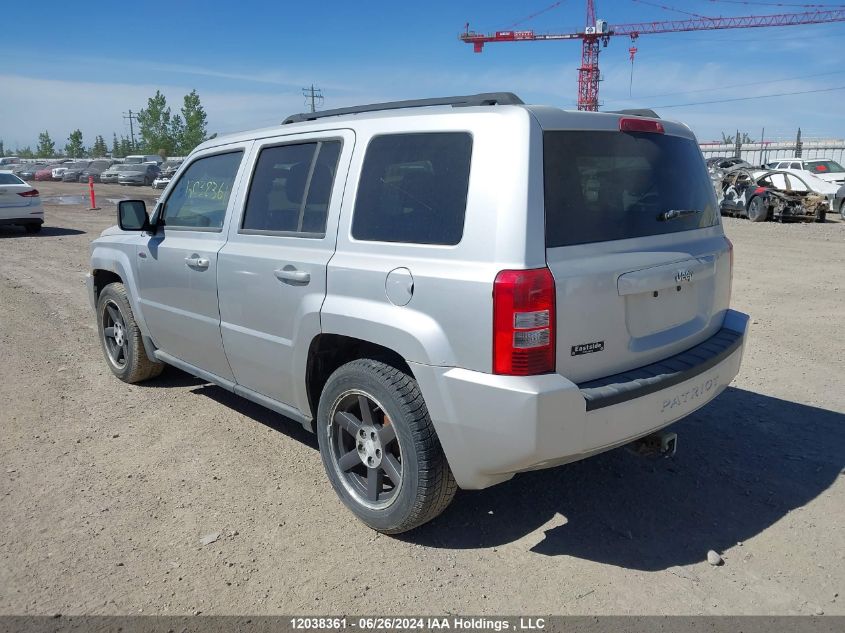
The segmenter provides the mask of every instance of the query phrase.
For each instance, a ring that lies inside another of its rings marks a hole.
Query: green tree
[[[78,129],[77,129],[71,133],[68,138],[68,142],[65,146],[65,152],[68,157],[75,158],[82,157],[85,153],[84,149],[82,132]]]
[[[111,150],[112,157],[116,158],[119,157],[120,149],[118,139],[116,133],[113,132],[113,140]]]
[[[30,146],[26,146],[24,149],[16,148],[14,156],[15,155],[21,158],[31,159],[36,157],[33,151]]]
[[[0,157],[5,156],[5,152],[4,143],[1,139],[0,141]]]
[[[174,143],[173,152],[174,154],[185,155],[189,152],[184,152],[182,148],[183,144],[183,139],[185,131],[185,125],[182,118],[178,113],[173,118],[171,124],[171,137]]]
[[[179,141],[178,149],[181,155],[186,155],[201,143],[207,140],[207,115],[202,105],[196,89],[184,96],[183,105],[181,109],[182,118],[180,122],[184,121],[184,128],[179,132],[177,137]]]
[[[167,105],[165,96],[157,90],[155,96],[148,99],[147,107],[139,111],[137,119],[143,152],[150,153],[157,153],[162,150],[169,155],[173,153],[175,143],[171,136],[171,110]]]
[[[39,158],[52,158],[55,154],[55,143],[51,138],[48,131],[45,131],[39,134],[38,141],[38,145],[36,149],[36,153]]]
[[[118,157],[125,157],[133,153],[134,149],[133,145],[130,139],[122,135],[120,142],[119,151]]]
[[[92,157],[104,157],[108,152],[108,148],[104,139],[101,135],[95,137],[95,141],[91,149],[91,153]]]

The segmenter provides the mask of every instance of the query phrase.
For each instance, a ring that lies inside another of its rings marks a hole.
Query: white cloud
[[[4,96],[0,104],[0,137],[8,147],[35,145],[38,133],[46,128],[61,148],[70,132],[78,126],[88,144],[100,133],[110,142],[112,132],[129,135],[123,112],[141,107],[160,88],[174,111],[178,110],[183,95],[194,87],[189,77],[206,77],[214,88],[200,86],[199,92],[209,117],[209,131],[224,133],[279,123],[286,115],[306,109],[300,88],[310,82],[303,73],[260,68],[212,70],[188,65],[143,63],[144,70],[161,74],[169,83],[92,82],[63,79],[40,79],[11,74],[0,75]],[[485,59],[479,59],[476,69],[466,70],[418,68],[392,65],[360,67],[352,71],[315,72],[326,97],[325,108],[382,101],[505,90],[514,91],[526,101],[574,108],[577,74],[574,63],[535,64],[524,67],[494,67]],[[845,84],[845,73],[767,84],[758,82],[790,76],[790,72],[776,73],[763,60],[739,64],[716,57],[691,69],[687,63],[650,59],[634,67],[633,98],[628,95],[630,68],[626,55],[602,55],[603,80],[600,95],[606,109],[655,106],[816,89]],[[662,115],[687,122],[703,141],[720,137],[720,131],[733,132],[738,128],[756,137],[764,125],[768,134],[790,137],[800,125],[807,136],[843,136],[845,111],[832,105],[841,101],[842,91],[661,110]],[[137,75],[150,77],[138,67]]]

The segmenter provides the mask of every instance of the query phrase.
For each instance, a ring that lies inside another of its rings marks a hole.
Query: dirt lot
[[[45,231],[32,237],[13,227],[0,229],[0,613],[129,614],[403,613],[672,614],[845,614],[845,286],[845,223],[835,219],[823,225],[759,225],[729,218],[724,224],[735,245],[734,305],[753,316],[752,334],[740,376],[719,399],[676,426],[680,450],[674,459],[647,460],[622,449],[562,468],[523,475],[487,491],[462,493],[438,520],[401,538],[381,537],[351,518],[326,482],[314,438],[277,415],[171,368],[154,383],[131,387],[113,378],[103,360],[83,284],[90,240],[114,220],[114,198],[138,192],[115,186],[98,186],[102,211],[87,211],[87,204],[48,204]],[[83,194],[84,185],[38,183],[46,202],[60,202],[51,196]],[[712,568],[705,560],[708,549],[723,553],[724,565]],[[215,532],[220,540],[203,546],[200,539]]]

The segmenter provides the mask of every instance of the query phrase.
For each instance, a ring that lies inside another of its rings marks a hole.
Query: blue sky
[[[456,38],[467,20],[475,31],[505,29],[551,4],[548,0],[509,1],[345,2],[171,1],[141,5],[89,0],[79,5],[60,0],[41,0],[35,5],[23,2],[3,3],[4,33],[0,45],[0,137],[8,148],[36,144],[38,131],[47,129],[61,147],[72,129],[81,128],[87,145],[98,135],[129,134],[122,112],[141,109],[158,88],[176,108],[184,94],[196,87],[209,115],[209,130],[222,133],[276,124],[288,114],[306,109],[300,88],[313,83],[324,91],[326,108],[389,100],[504,90],[515,92],[528,102],[574,107],[580,48],[579,41],[490,44],[480,56]],[[615,36],[601,54],[603,108],[666,106],[845,86],[842,44],[845,39],[845,22],[806,26],[641,36],[630,88],[629,39]],[[739,129],[758,139],[764,126],[768,137],[792,137],[800,125],[805,136],[845,137],[845,90],[782,97],[658,109],[663,116],[688,122],[702,141]],[[597,14],[612,24],[687,18],[683,11],[714,16],[762,14],[805,9],[707,0],[657,0],[652,4],[627,0],[597,0]],[[575,31],[584,27],[584,0],[565,0],[559,6],[517,26],[538,31]],[[670,5],[678,11],[663,10],[654,4]]]

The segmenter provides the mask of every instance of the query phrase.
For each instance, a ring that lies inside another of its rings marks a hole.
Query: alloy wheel
[[[102,321],[103,341],[110,361],[119,369],[125,367],[127,360],[129,345],[126,325],[119,307],[115,301],[109,300],[104,305],[101,317]]]
[[[347,491],[361,504],[372,509],[381,509],[390,505],[398,496],[403,477],[402,455],[394,425],[382,406],[370,395],[358,390],[351,390],[342,394],[335,402],[329,418],[330,453],[334,468]]]

